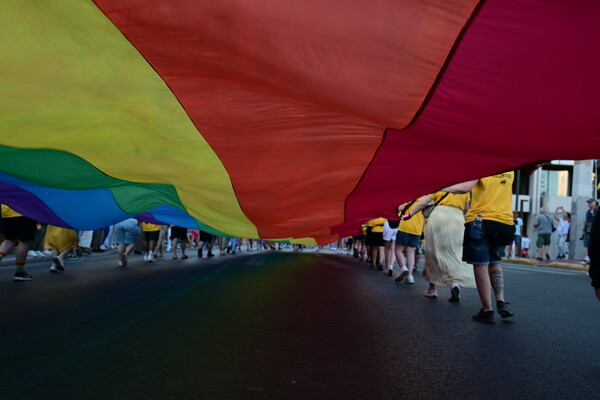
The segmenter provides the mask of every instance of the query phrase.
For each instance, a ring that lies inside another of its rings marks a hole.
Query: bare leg
[[[497,301],[504,301],[504,283],[502,265],[498,263],[490,263],[489,266],[489,277],[491,286],[494,291],[495,295]],[[491,305],[491,299],[490,301],[490,307]]]
[[[10,252],[14,247],[17,243],[17,241],[11,240],[4,240],[0,245],[0,252],[6,255],[10,253]]]
[[[29,242],[27,242],[19,241],[17,246],[16,255],[16,263],[24,265],[26,261],[27,253],[29,249]]]
[[[406,265],[409,271],[409,274],[412,274],[415,264],[415,248],[413,247],[407,247],[406,250]]]
[[[395,255],[398,262],[400,268],[406,267],[406,261],[403,253],[404,247],[404,246],[393,244]]]
[[[172,245],[173,259],[176,259],[177,257],[177,238],[176,238],[172,240],[171,245]]]
[[[491,290],[492,286],[490,280],[488,265],[473,265],[475,278],[477,289],[484,311],[489,311],[493,310],[492,305],[491,294]]]
[[[181,245],[182,258],[187,258],[186,254],[185,253],[187,242],[182,240]]]

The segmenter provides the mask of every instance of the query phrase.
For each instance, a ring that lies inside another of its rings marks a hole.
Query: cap
[[[593,198],[589,198],[589,199],[585,201],[588,203],[594,202],[598,203],[598,200]]]

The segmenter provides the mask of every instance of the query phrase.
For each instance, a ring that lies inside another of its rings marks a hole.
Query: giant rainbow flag
[[[600,152],[600,0],[354,0],[350,1],[292,0],[1,0],[0,11],[0,201],[33,218],[54,225],[79,229],[101,228],[131,216],[234,236],[325,243],[355,232],[359,224],[370,217],[391,215],[397,204],[451,184],[523,166],[539,160],[597,158]]]

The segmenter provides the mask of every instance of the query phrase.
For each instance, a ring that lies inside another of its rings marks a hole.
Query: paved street
[[[87,259],[67,263],[64,275],[50,274],[49,263],[31,264],[27,269],[35,278],[33,282],[12,283],[12,267],[0,267],[0,399],[504,399],[600,399],[600,355],[596,346],[600,335],[600,304],[594,297],[585,272],[506,264],[507,299],[516,315],[514,322],[497,321],[493,326],[471,322],[470,316],[480,308],[475,289],[464,289],[460,305],[447,302],[448,288],[439,289],[440,298],[434,301],[421,296],[427,285],[417,273],[415,286],[397,285],[389,278],[346,255],[267,252],[197,260],[195,255],[184,261],[164,258],[150,265],[135,257],[127,270],[117,270],[114,254],[95,254]]]

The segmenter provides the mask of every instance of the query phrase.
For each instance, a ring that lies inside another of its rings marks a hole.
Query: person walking
[[[30,243],[34,238],[37,227],[37,222],[15,211],[6,205],[2,204],[1,209],[0,230],[4,236],[4,240],[0,245],[0,260],[12,250],[16,245],[16,267],[13,280],[16,282],[26,281],[30,281],[34,278],[25,271],[26,259]]]
[[[396,260],[395,257],[394,250],[395,242],[398,230],[399,220],[386,220],[384,223],[383,235],[384,247],[384,253],[385,267],[383,273],[388,276],[393,276],[393,267]]]
[[[453,193],[467,193],[472,190],[472,197],[470,207],[465,218],[465,231],[463,243],[463,261],[473,265],[475,280],[482,307],[478,313],[472,316],[473,321],[487,323],[494,323],[494,315],[491,292],[493,290],[496,300],[497,311],[503,319],[513,317],[514,313],[509,308],[504,295],[504,279],[502,265],[502,258],[504,247],[514,239],[514,231],[512,205],[512,187],[515,172],[511,171],[450,186],[441,190]]]
[[[178,239],[180,242],[181,250],[182,254],[181,259],[187,259],[188,257],[186,254],[186,246],[188,242],[187,229],[182,227],[172,226],[171,229],[171,235],[170,239],[171,239],[172,250],[173,254],[172,259],[177,259],[177,247]]]
[[[207,258],[214,257],[214,255],[212,252],[213,243],[214,237],[213,235],[207,232],[201,230],[200,232],[200,236],[197,253],[199,258],[202,258],[202,253],[204,245],[205,244],[206,244],[207,250]],[[251,240],[250,243],[252,243]]]
[[[154,262],[154,251],[156,242],[158,241],[161,229],[161,225],[144,222],[141,223],[145,241],[146,242],[145,247],[144,261],[152,263]]]
[[[424,224],[425,219],[421,213],[411,216],[411,212],[416,203],[419,199],[398,206],[397,211],[401,219],[396,237],[395,250],[396,259],[400,267],[399,275],[395,279],[396,283],[414,284],[413,272],[416,260],[415,255],[417,249],[423,232]],[[403,255],[406,250],[406,257]]]
[[[51,272],[56,273],[61,273],[65,271],[64,264],[64,260],[69,253],[77,248],[77,231],[69,229],[48,225],[47,227],[44,248],[52,250],[53,259],[53,263],[50,269]]]
[[[114,230],[115,240],[117,244],[117,255],[119,262],[119,267],[126,268],[128,264],[128,256],[135,250],[137,239],[140,234],[139,222],[135,218],[130,218],[115,224]]]
[[[429,283],[428,290],[422,295],[434,299],[438,297],[436,286],[451,287],[449,301],[455,303],[460,301],[460,286],[476,288],[472,268],[462,260],[462,253],[465,219],[464,215],[470,200],[468,194],[456,194],[439,191],[422,197],[412,209],[411,214],[417,214],[432,202],[436,205],[427,220],[427,239],[425,243],[425,265],[422,275]]]
[[[383,267],[382,263],[384,258],[384,241],[383,237],[384,225],[387,219],[381,217],[370,220],[367,224],[372,227],[370,234],[369,248],[371,267],[373,270],[377,269],[383,272]]]
[[[533,225],[537,230],[537,238],[536,242],[537,252],[536,260],[543,260],[542,255],[543,255],[542,250],[545,252],[546,259],[550,259],[550,252],[551,236],[553,232],[554,228],[553,223],[553,219],[547,212],[545,208],[540,208],[540,214],[536,218]]]

